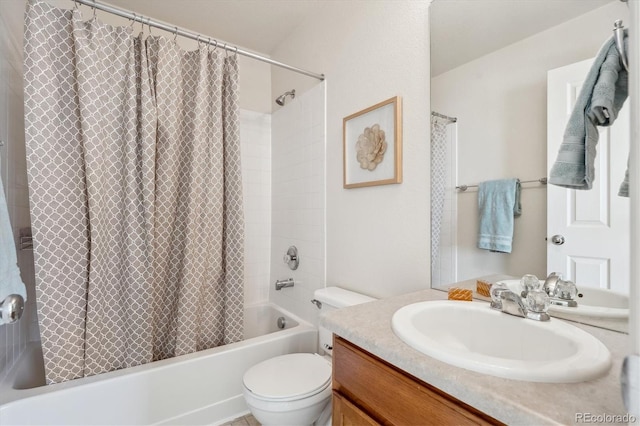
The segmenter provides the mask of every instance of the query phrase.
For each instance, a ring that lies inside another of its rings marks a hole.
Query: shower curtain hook
[[[130,18],[130,22],[131,21],[129,25],[129,28],[133,28],[133,26],[135,22],[136,18],[136,15],[137,14],[133,13],[133,18]]]
[[[96,20],[97,19],[96,10],[96,4],[95,0],[94,0],[92,8],[93,8],[93,15],[92,20]]]
[[[151,37],[152,33],[151,19],[150,16],[147,20],[147,25],[149,28],[149,34]]]
[[[178,27],[176,26],[175,28],[173,41],[175,45],[176,44],[177,44],[178,31]]]
[[[72,0],[74,1],[74,10],[78,10],[79,8],[78,9],[78,4],[76,0]]]

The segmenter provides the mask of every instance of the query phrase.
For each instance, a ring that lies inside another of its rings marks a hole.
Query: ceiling
[[[548,29],[604,5],[619,0],[433,0],[430,11],[431,43],[431,57],[432,75],[435,76],[501,48]]]
[[[616,0],[434,0],[430,10],[432,75],[436,75],[566,21]],[[321,8],[329,4],[333,7],[339,7],[340,2],[365,0],[178,0],[104,0],[115,6],[233,44],[249,50],[268,55],[300,25],[307,19],[312,19]]]

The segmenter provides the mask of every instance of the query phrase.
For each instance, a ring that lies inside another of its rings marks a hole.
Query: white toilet
[[[319,334],[319,345],[328,355],[323,355],[304,353],[297,353],[278,356],[259,363],[249,369],[243,376],[243,393],[247,404],[254,417],[263,425],[331,425],[331,359],[332,333],[321,327]],[[314,299],[319,302],[318,307],[324,312],[371,301],[377,299],[336,287],[328,287],[314,292]]]

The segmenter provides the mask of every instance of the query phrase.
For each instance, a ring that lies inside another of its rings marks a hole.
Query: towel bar
[[[548,178],[544,177],[539,179],[534,180],[530,180],[520,181],[520,183],[530,183],[537,182],[541,184],[546,185],[547,183],[547,179]],[[478,183],[473,185],[459,185],[454,188],[462,192],[466,191],[469,188],[474,187],[478,187]]]

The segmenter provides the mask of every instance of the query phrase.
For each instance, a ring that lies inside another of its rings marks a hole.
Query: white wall
[[[537,179],[546,176],[546,79],[548,70],[595,56],[601,45],[611,35],[614,19],[629,19],[626,4],[615,2],[442,74],[432,78],[432,108],[441,113],[458,117],[458,184],[474,184],[487,180],[512,177],[518,177],[522,180]],[[510,255],[476,249],[478,224],[477,189],[458,193],[458,279],[465,279],[493,273],[505,273],[518,276],[528,273],[546,277],[546,190],[544,186],[524,183],[522,193],[522,216],[515,220],[513,251]]]
[[[310,302],[316,289],[323,288],[325,284],[325,85],[321,83],[292,100],[288,100],[285,106],[274,113],[272,121],[272,204],[271,279],[268,283],[269,300],[311,322],[316,322],[318,310]],[[282,260],[290,245],[297,246],[300,260],[298,269],[292,271]],[[290,278],[295,279],[295,287],[275,291],[275,281]]]
[[[329,3],[313,18],[302,23],[272,54],[272,58],[327,75],[327,163],[326,167],[327,215],[327,285],[336,285],[376,297],[395,295],[430,287],[429,252],[429,72],[428,1],[342,1]],[[396,95],[403,97],[403,123],[404,179],[403,184],[343,190],[342,135],[342,118]],[[272,88],[275,95],[293,88],[302,91],[316,83],[312,79],[276,69],[272,73]]]

